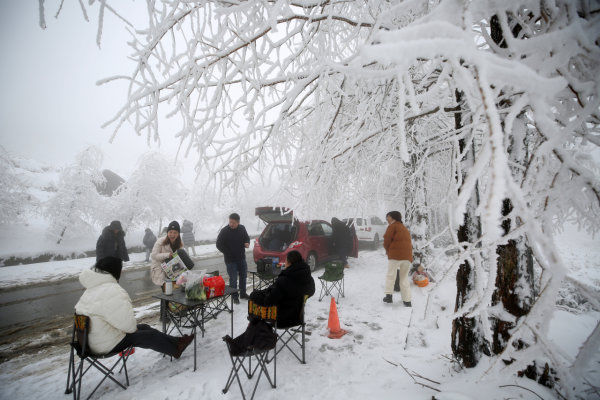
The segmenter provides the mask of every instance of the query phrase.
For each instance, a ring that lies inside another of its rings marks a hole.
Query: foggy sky
[[[161,120],[161,144],[148,146],[145,137],[138,137],[127,123],[122,127],[113,144],[109,144],[112,128],[101,129],[102,123],[111,118],[125,100],[126,86],[122,83],[97,86],[96,81],[109,76],[128,74],[135,65],[126,58],[130,51],[126,43],[130,36],[123,23],[111,14],[105,13],[101,49],[96,45],[97,21],[97,6],[88,11],[90,21],[86,22],[77,1],[66,1],[58,19],[54,18],[59,1],[45,1],[47,29],[42,30],[39,25],[38,0],[0,0],[0,86],[2,90],[0,97],[0,144],[11,153],[54,165],[64,165],[73,161],[75,154],[89,145],[98,145],[105,152],[104,167],[111,169],[127,178],[131,173],[139,156],[150,149],[174,156],[177,146],[171,134],[178,128],[175,122]],[[126,16],[143,24],[145,14],[144,3],[119,2],[119,7],[125,7]],[[194,155],[182,161],[185,181],[189,181],[193,176]]]

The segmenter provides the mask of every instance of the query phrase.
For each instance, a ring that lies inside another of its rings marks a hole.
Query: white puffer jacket
[[[75,307],[76,313],[90,317],[90,330],[88,338],[90,349],[97,354],[104,354],[109,352],[125,337],[125,333],[132,333],[137,330],[137,326],[130,297],[126,291],[120,286],[112,275],[100,273],[87,269],[80,274],[79,279],[81,283],[86,289]]]
[[[151,278],[154,284],[160,286],[165,282],[166,276],[161,267],[161,263],[167,259],[171,255],[172,251],[170,244],[163,245],[166,236],[161,236],[163,237],[158,238],[153,247],[151,254]],[[183,242],[182,245],[183,248]]]

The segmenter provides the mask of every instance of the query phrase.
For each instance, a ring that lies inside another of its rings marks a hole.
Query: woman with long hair
[[[154,245],[151,255],[151,279],[155,285],[162,286],[166,280],[166,276],[161,267],[161,263],[173,255],[173,253],[182,248],[183,244],[180,234],[180,226],[177,221],[173,221],[168,225],[166,236],[159,238]]]
[[[399,270],[400,282],[401,296],[405,306],[411,307],[411,294],[408,273],[413,261],[412,246],[410,233],[407,228],[403,225],[400,211],[391,211],[386,214],[386,219],[389,225],[384,235],[384,246],[388,259],[388,269],[386,277],[384,302],[389,303],[393,302],[392,295],[397,272]]]

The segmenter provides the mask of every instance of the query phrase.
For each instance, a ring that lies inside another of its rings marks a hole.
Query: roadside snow
[[[82,270],[91,267],[95,262],[95,257],[84,258],[31,264],[5,267],[0,267],[0,289],[4,289],[16,286],[46,282],[56,281],[68,278],[76,277]],[[145,262],[145,253],[129,253],[130,261],[124,263],[124,269],[140,268],[149,264]],[[195,246],[197,256],[203,258],[220,255],[214,244]]]

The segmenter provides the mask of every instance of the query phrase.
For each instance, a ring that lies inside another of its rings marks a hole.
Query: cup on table
[[[165,281],[165,289],[164,293],[167,295],[172,295],[173,291],[173,282],[171,281]]]

